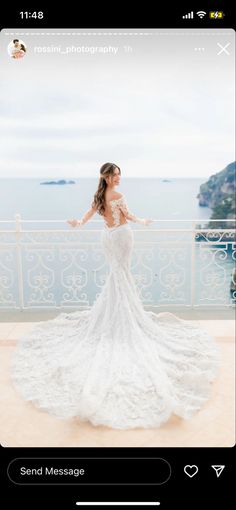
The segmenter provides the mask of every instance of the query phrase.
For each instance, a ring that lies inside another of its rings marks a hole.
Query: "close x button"
[[[16,484],[45,484],[50,485],[55,484],[96,485],[159,485],[167,482],[171,475],[171,466],[164,458],[87,458],[17,458],[10,462],[7,471],[9,479]]]

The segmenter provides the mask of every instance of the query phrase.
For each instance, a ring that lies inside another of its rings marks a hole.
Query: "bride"
[[[118,429],[158,427],[174,414],[187,419],[200,409],[210,396],[212,382],[218,374],[219,357],[218,348],[211,337],[195,323],[183,320],[171,313],[165,312],[156,314],[150,311],[145,311],[139,298],[130,267],[133,245],[133,231],[128,221],[136,222],[146,226],[153,220],[139,218],[129,211],[125,196],[115,191],[120,182],[121,170],[116,164],[106,163],[101,167],[99,184],[90,208],[81,220],[73,219],[67,221],[72,227],[83,226],[96,212],[104,217],[104,227],[101,237],[103,250],[110,267],[110,272],[100,294],[90,309],[71,313],[61,313],[54,319],[39,324],[25,337],[20,340],[13,359],[12,374],[16,387],[24,398],[44,410],[61,418],[77,417],[83,421],[89,421],[94,425],[104,425]]]

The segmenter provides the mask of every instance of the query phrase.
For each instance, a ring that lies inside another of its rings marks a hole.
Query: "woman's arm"
[[[123,195],[121,195],[121,197],[118,201],[118,206],[126,218],[127,219],[134,222],[139,223],[143,225],[147,225],[155,220],[150,219],[140,218],[133,214],[129,209],[126,201]]]
[[[67,223],[71,225],[73,227],[80,226],[88,222],[91,217],[95,214],[96,210],[94,207],[91,207],[84,215],[81,220],[74,219],[72,220],[67,220]]]

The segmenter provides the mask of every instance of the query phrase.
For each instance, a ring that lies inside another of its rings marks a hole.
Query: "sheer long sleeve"
[[[139,223],[144,225],[145,223],[145,219],[140,218],[135,215],[129,210],[128,205],[124,196],[122,196],[117,202],[119,203],[117,204],[119,208],[127,219],[134,222]]]
[[[95,214],[96,210],[94,207],[93,208],[91,203],[91,208],[87,211],[81,219],[80,221],[80,225],[82,225],[88,222],[91,217]]]

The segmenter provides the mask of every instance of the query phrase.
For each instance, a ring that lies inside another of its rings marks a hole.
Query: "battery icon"
[[[209,14],[210,19],[221,19],[225,16],[224,15],[223,11],[210,11]]]

